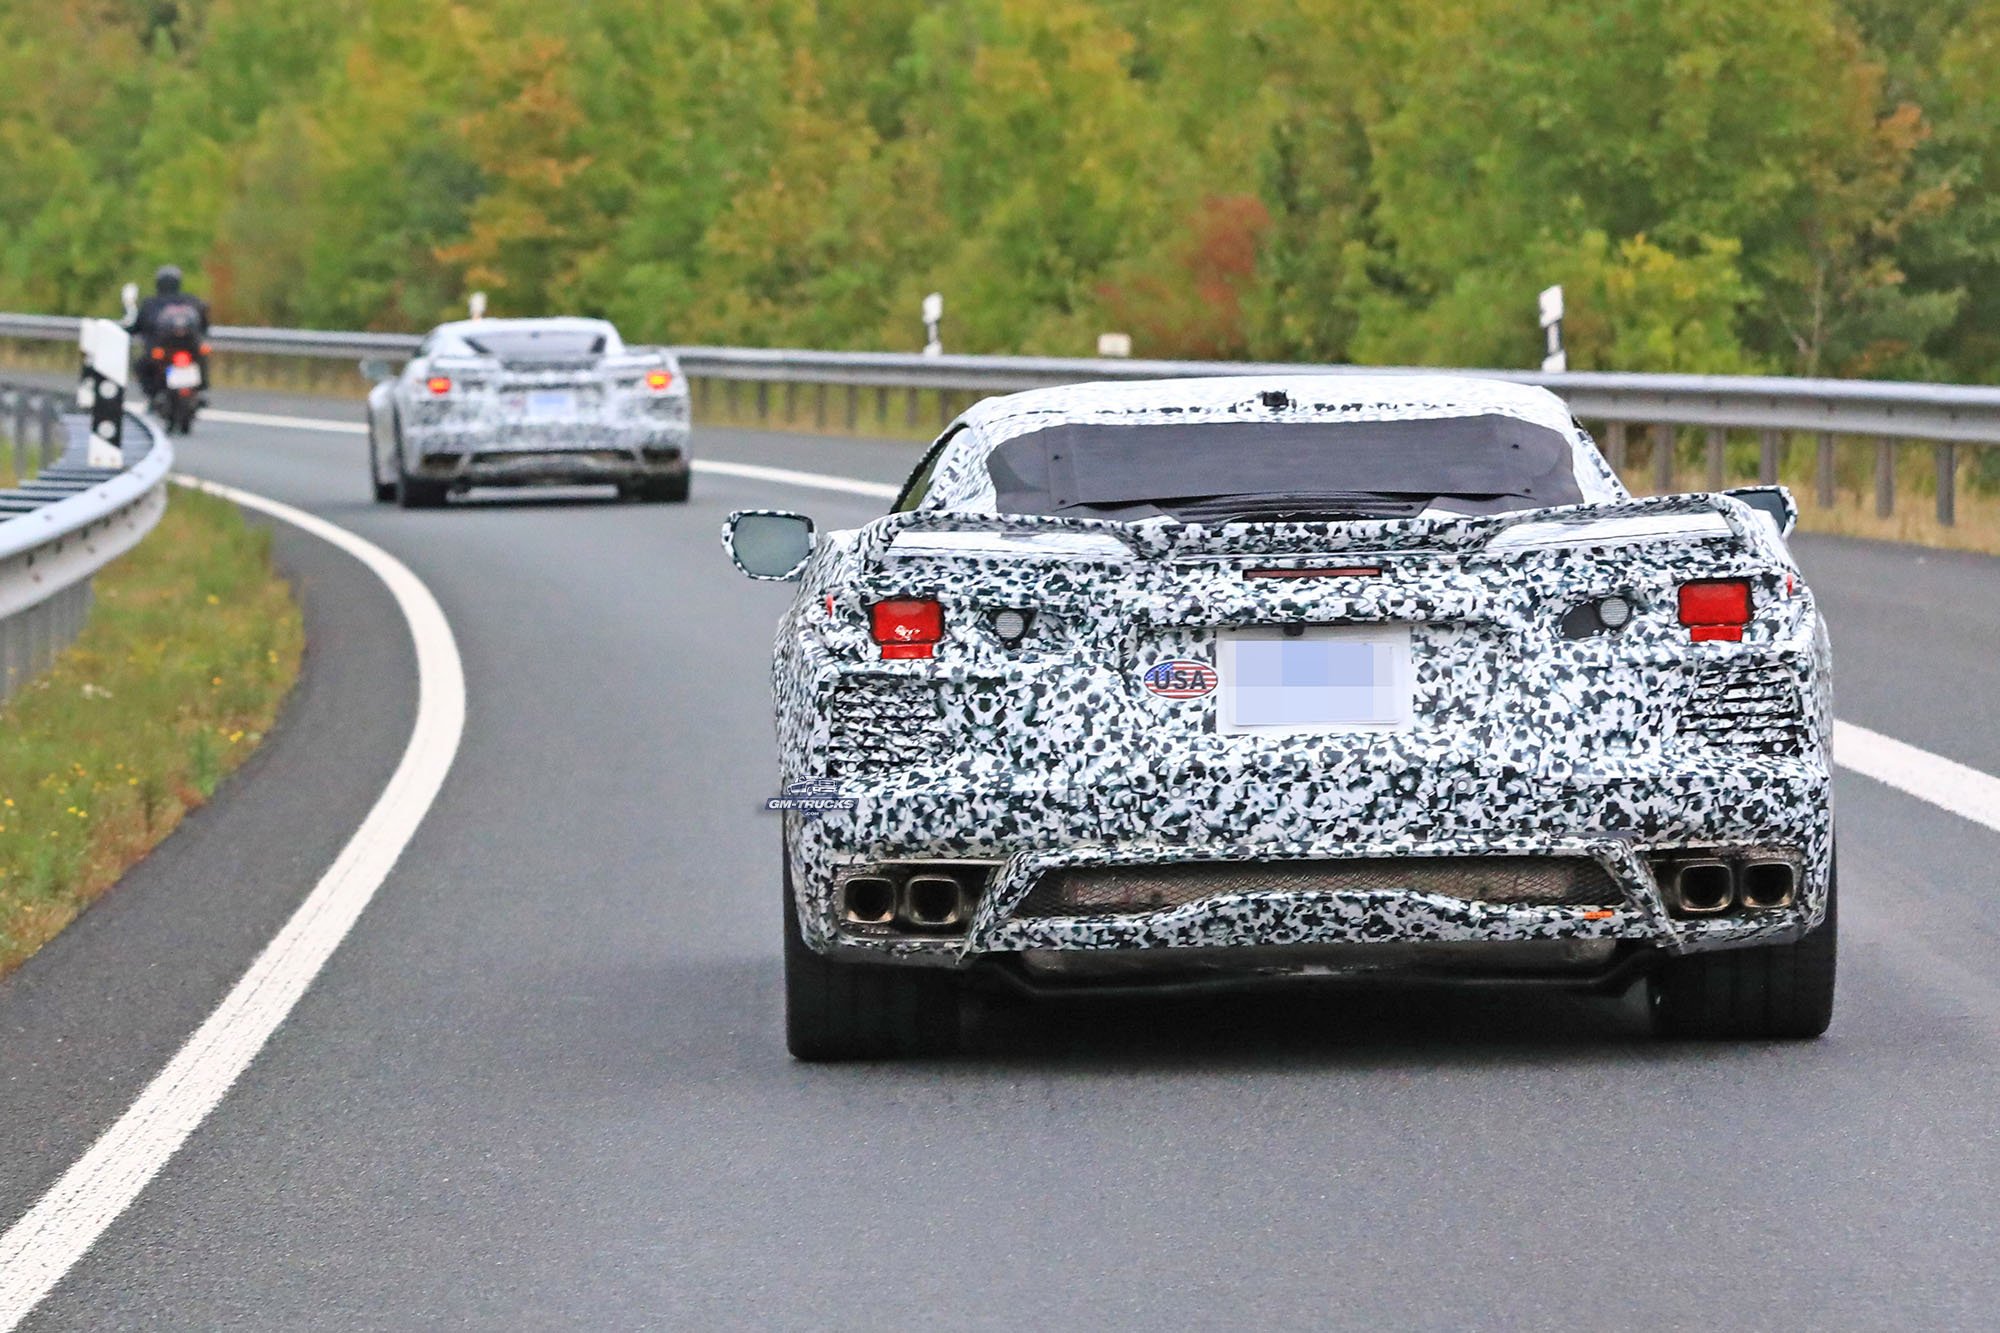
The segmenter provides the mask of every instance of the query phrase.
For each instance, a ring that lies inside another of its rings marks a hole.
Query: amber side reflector
[[[1582,913],[1582,920],[1593,921],[1611,919],[1616,915],[1615,911],[1609,910],[1595,910]]]
[[[1253,568],[1244,570],[1244,577],[1252,579],[1304,579],[1338,577],[1370,577],[1382,575],[1383,570],[1378,567],[1353,566],[1349,567],[1304,568]]]

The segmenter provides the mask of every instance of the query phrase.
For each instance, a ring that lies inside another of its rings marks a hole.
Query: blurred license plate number
[[[167,370],[165,382],[168,388],[177,390],[197,388],[201,386],[202,380],[200,366],[191,364],[186,366],[170,366]]]
[[[1225,733],[1304,733],[1395,729],[1409,726],[1412,708],[1411,636],[1408,626],[1311,627],[1291,636],[1277,626],[1220,633],[1218,663],[1222,694],[1219,727]]]
[[[576,402],[575,393],[568,391],[533,391],[527,395],[526,412],[529,419],[536,420],[566,417],[574,414]]]

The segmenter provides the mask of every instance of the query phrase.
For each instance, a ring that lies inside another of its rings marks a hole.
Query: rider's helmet
[[[181,290],[183,275],[179,267],[172,265],[164,265],[157,270],[155,277],[156,293],[162,296],[177,295]]]

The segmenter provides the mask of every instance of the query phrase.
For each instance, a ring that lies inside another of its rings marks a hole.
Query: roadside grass
[[[217,497],[177,490],[154,533],[96,577],[96,603],[84,633],[53,667],[0,708],[0,976],[10,971],[54,935],[210,796],[222,778],[247,758],[273,723],[298,673],[303,646],[302,620],[289,588],[271,567],[269,533],[246,524],[234,506]]]

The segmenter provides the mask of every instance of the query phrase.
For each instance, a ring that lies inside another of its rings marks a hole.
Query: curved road
[[[2000,834],[1849,773],[1841,777],[1844,980],[1833,1033],[1815,1045],[1692,1046],[1650,1042],[1639,1005],[1530,992],[1086,1006],[988,1014],[963,1059],[822,1069],[789,1062],[780,1036],[779,916],[768,649],[788,589],[749,584],[727,569],[715,533],[728,509],[777,503],[850,526],[880,502],[708,473],[685,508],[511,499],[411,514],[367,504],[357,436],[208,421],[182,452],[187,470],[306,508],[386,546],[429,584],[456,630],[468,677],[468,730],[446,788],[381,893],[241,1083],[24,1326],[31,1328],[574,1327],[1076,1327],[1983,1326],[1994,1316],[2000,1185]],[[0,989],[0,1227],[13,1220],[122,1111],[311,887],[394,768],[414,711],[411,648],[389,595],[350,558],[284,530],[279,550],[305,587],[313,648],[303,692],[253,765],[104,903]],[[1843,719],[2000,774],[2000,561],[1805,539],[1801,554],[1833,622]],[[896,482],[915,447],[708,429],[703,456]],[[232,409],[357,419],[355,405],[235,394]]]

